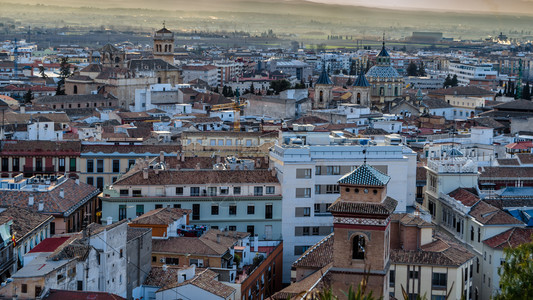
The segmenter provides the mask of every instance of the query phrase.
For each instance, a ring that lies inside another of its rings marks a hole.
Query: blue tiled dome
[[[390,66],[382,66],[376,65],[372,67],[371,67],[369,71],[366,74],[367,77],[386,78],[396,78],[400,77],[400,76],[397,70]]]

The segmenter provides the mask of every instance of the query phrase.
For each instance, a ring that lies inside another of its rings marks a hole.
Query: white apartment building
[[[450,62],[449,68],[449,72],[450,76],[457,75],[457,78],[460,85],[466,86],[470,84],[470,79],[484,79],[488,76],[498,76],[498,72],[493,69],[493,64],[478,64],[467,62],[462,62],[457,61],[453,62]]]
[[[195,79],[199,79],[205,81],[208,85],[212,87],[217,86],[218,68],[212,65],[186,65],[182,66],[182,70],[183,80],[184,83],[188,83]]]
[[[494,295],[499,283],[499,278],[494,277],[500,264],[501,254],[493,257],[492,250],[487,248],[486,242],[495,236],[515,227],[523,227],[524,223],[502,210],[482,200],[477,189],[478,179],[478,172],[477,163],[469,158],[461,157],[436,160],[429,159],[427,167],[427,180],[426,197],[424,204],[431,214],[433,222],[449,234],[462,243],[476,256],[474,264],[473,277],[471,292],[471,299],[489,299]]]
[[[339,196],[340,191],[337,182],[341,177],[363,163],[366,159],[367,163],[382,172],[393,177],[388,185],[388,195],[398,201],[397,212],[404,212],[415,203],[416,174],[416,154],[409,148],[403,145],[392,146],[384,144],[370,145],[367,139],[343,139],[331,136],[329,132],[284,132],[277,144],[271,149],[270,156],[272,167],[276,169],[282,189],[283,208],[282,215],[282,234],[284,242],[283,279],[286,283],[291,278],[290,271],[292,263],[311,246],[332,232],[333,219],[328,210],[329,205],[335,201]]]

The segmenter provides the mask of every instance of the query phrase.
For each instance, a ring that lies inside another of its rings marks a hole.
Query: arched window
[[[118,57],[115,57],[115,63],[120,63],[120,57],[116,56]]]
[[[395,87],[394,90],[394,95],[397,96],[398,96],[398,87]]]
[[[78,93],[78,90],[77,85],[74,85],[73,88],[73,93],[76,94]]]
[[[319,102],[323,102],[323,91],[321,90],[319,94]]]
[[[167,52],[167,46],[165,43],[164,48],[164,52]]]
[[[169,45],[168,47],[168,51],[171,52],[172,52],[172,45]]]
[[[379,94],[380,96],[384,96],[384,87],[380,87]]]
[[[361,104],[361,93],[357,93],[357,98],[356,96],[357,100],[357,104]]]
[[[364,259],[365,257],[365,237],[362,235],[355,235],[352,241],[352,259]]]

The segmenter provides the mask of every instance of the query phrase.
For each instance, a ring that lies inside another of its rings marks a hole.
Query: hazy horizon
[[[467,12],[501,14],[533,14],[533,0],[507,0],[503,1],[483,0],[449,0],[444,2],[421,0],[374,0],[370,1],[366,0],[304,0],[306,1],[329,4],[334,4],[380,8],[407,10],[419,10],[442,11]]]

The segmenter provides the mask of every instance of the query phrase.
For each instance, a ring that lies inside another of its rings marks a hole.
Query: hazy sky
[[[509,13],[516,12],[524,14],[533,14],[533,0],[446,0],[442,1],[432,0],[308,0],[315,2],[358,5],[373,7],[382,7],[400,9],[411,8],[425,10],[437,10],[460,11],[473,11],[499,13]]]

